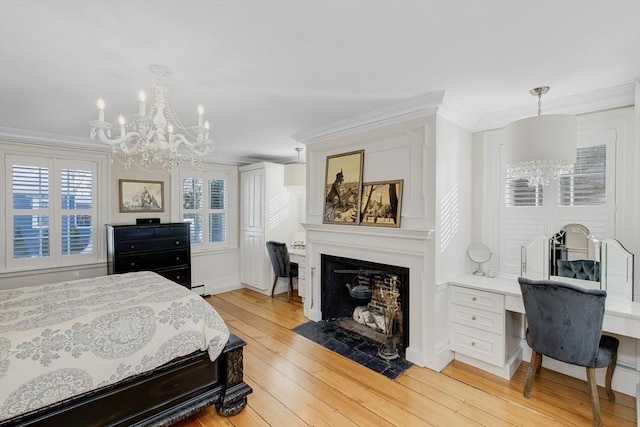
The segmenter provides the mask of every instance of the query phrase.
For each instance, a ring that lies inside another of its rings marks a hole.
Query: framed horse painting
[[[360,212],[364,150],[359,150],[341,154],[327,156],[326,167],[324,201],[323,223],[358,225],[360,221]]]

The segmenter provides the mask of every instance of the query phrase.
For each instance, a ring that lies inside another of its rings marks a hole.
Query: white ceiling
[[[174,69],[168,80],[177,112],[184,124],[196,124],[196,105],[203,104],[217,143],[216,157],[223,161],[284,160],[295,159],[293,134],[397,104],[419,96],[444,90],[463,108],[478,115],[531,105],[531,116],[537,111],[536,100],[528,92],[533,86],[551,85],[551,92],[542,99],[547,101],[626,84],[640,78],[640,0],[574,1],[477,0],[473,1],[184,1],[0,0],[0,129],[18,129],[89,141],[89,120],[97,118],[96,99],[102,95],[107,104],[106,119],[115,123],[118,114],[137,113],[137,92],[155,82],[147,66],[158,63]]]

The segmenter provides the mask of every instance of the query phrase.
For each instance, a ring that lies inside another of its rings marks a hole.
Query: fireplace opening
[[[400,357],[404,358],[404,350],[408,347],[409,327],[409,306],[408,302],[409,288],[409,268],[321,254],[321,285],[322,319],[335,324],[354,333],[361,335],[380,343],[379,358],[390,360]]]

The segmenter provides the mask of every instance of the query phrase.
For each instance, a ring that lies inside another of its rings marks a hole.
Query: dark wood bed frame
[[[16,426],[167,426],[191,415],[211,405],[215,405],[219,413],[226,416],[237,414],[246,406],[248,394],[252,392],[252,388],[243,381],[243,348],[246,343],[232,333],[229,340],[220,356],[212,363],[207,352],[197,352],[172,361],[152,371],[129,378],[112,385],[78,395],[61,402],[36,410],[0,422],[0,427]]]

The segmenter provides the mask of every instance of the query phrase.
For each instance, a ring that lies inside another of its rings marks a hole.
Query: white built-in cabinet
[[[499,293],[489,292],[462,286],[452,285],[450,289],[450,302],[449,306],[450,324],[450,347],[455,353],[455,359],[495,374],[507,379],[511,378],[518,367],[522,358],[522,350],[519,345],[518,335],[522,328],[522,315],[505,310],[505,296]]]
[[[254,164],[240,167],[240,185],[241,189],[240,210],[240,279],[242,283],[265,293],[270,293],[274,278],[273,271],[266,247],[266,242],[272,240],[290,244],[292,234],[299,229],[298,202],[291,197],[283,186],[284,172],[284,165],[264,162]]]

